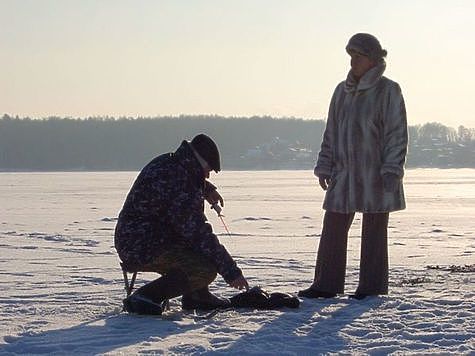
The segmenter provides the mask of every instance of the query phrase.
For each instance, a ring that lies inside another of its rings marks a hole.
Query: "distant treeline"
[[[42,119],[21,118],[4,115],[0,120],[0,170],[8,171],[25,170],[137,170],[158,154],[175,150],[184,138],[189,140],[199,132],[207,133],[215,139],[221,150],[223,169],[312,169],[319,149],[325,125],[324,120],[306,120],[291,118],[253,117],[187,116],[147,118],[122,118],[96,117],[84,119],[59,118],[53,117]],[[410,144],[407,167],[475,167],[475,130],[461,126],[457,130],[437,123],[409,127]]]

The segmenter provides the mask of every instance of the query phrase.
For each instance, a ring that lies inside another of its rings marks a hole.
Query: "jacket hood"
[[[173,154],[179,164],[186,168],[187,171],[197,179],[204,182],[204,174],[203,169],[201,165],[192,150],[188,141],[184,140],[178,148]]]

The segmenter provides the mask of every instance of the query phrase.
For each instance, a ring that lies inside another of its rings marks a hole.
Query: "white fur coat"
[[[407,149],[407,124],[404,100],[398,84],[382,75],[386,64],[382,62],[377,66],[371,69],[357,83],[350,72],[346,80],[338,85],[331,100],[327,124],[315,170],[315,176],[325,175],[331,177],[331,182],[326,193],[323,208],[329,211],[342,213],[359,212],[367,212],[371,213],[388,212],[405,209],[405,201],[402,180]],[[396,191],[388,192],[384,190],[382,176],[389,172],[400,178]]]

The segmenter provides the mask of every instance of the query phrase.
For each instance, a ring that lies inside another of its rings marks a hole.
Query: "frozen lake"
[[[297,311],[224,312],[207,321],[198,321],[180,312],[178,299],[172,306],[172,312],[165,320],[119,314],[123,294],[121,273],[113,245],[113,232],[117,215],[137,172],[0,173],[0,337],[0,354],[29,353],[87,354],[108,353],[281,353],[298,354],[326,352],[410,353],[414,352],[475,353],[475,273],[450,272],[448,266],[462,267],[475,264],[475,169],[417,169],[406,171],[405,183],[407,210],[390,214],[389,232],[390,272],[390,295],[356,302],[343,296],[331,300],[317,301],[305,300]],[[231,234],[227,234],[212,210],[207,210],[207,214],[221,240],[239,263],[251,285],[260,285],[269,290],[293,292],[308,286],[313,276],[315,253],[321,228],[323,192],[310,171],[225,171],[211,177],[225,200],[224,216]],[[358,272],[360,216],[357,215],[351,231],[348,257],[347,294],[355,290]],[[213,291],[229,296],[235,293],[219,276],[212,286]],[[140,274],[139,281],[152,279],[154,275]],[[440,265],[442,269],[426,269],[428,265]]]

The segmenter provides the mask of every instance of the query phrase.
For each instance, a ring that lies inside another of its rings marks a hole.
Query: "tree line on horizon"
[[[4,115],[0,120],[0,170],[7,171],[90,170],[94,171],[109,170],[138,170],[154,157],[161,153],[174,151],[184,139],[190,140],[198,133],[203,132],[213,137],[221,151],[223,169],[312,169],[319,150],[326,122],[322,120],[307,120],[292,118],[252,117],[224,117],[213,115],[143,118],[128,118],[94,117],[79,119],[52,117],[41,119],[20,118]],[[461,126],[456,129],[434,122],[409,127],[409,148],[406,167],[425,167],[452,168],[466,167],[475,168],[475,129]]]

